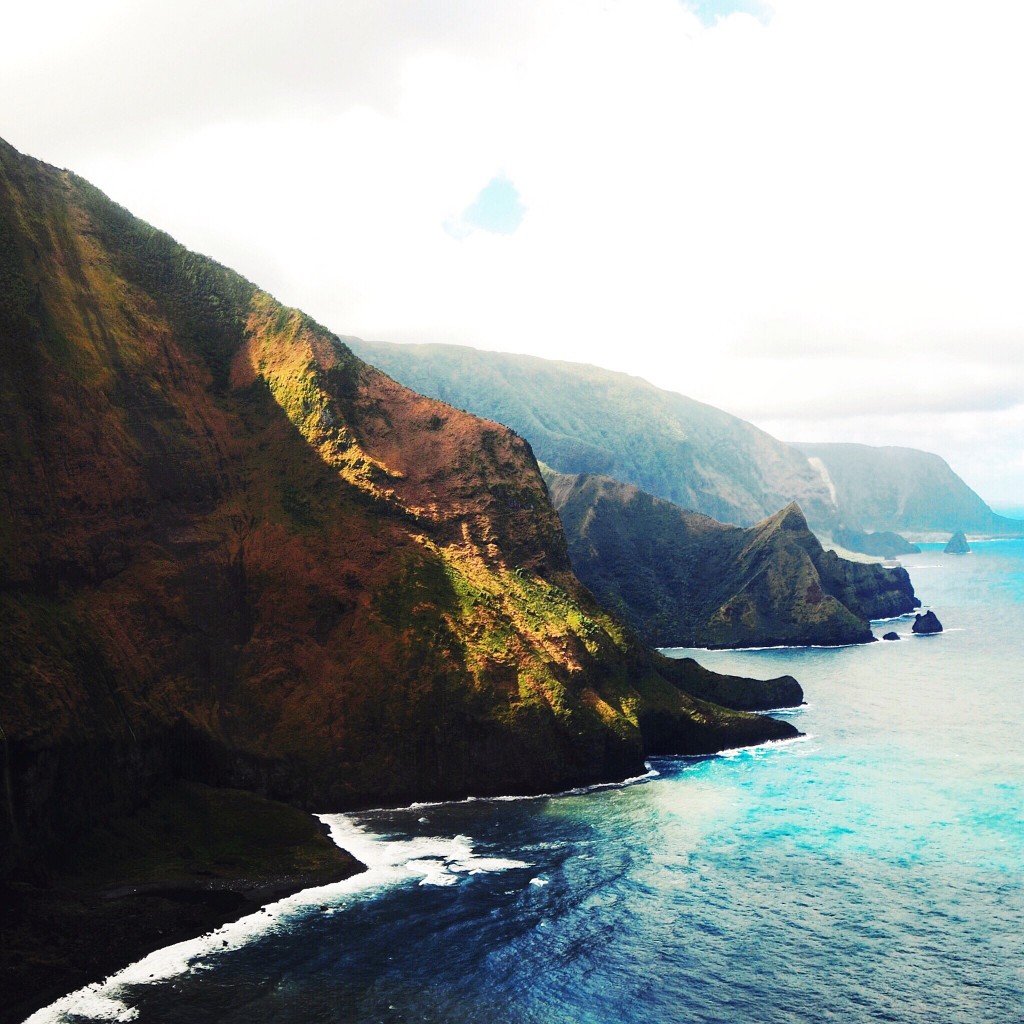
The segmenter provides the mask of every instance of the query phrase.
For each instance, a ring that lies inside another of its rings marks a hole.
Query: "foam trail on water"
[[[129,1021],[137,1019],[137,1011],[125,1002],[128,986],[152,984],[202,969],[219,955],[242,947],[263,935],[276,931],[295,918],[309,913],[310,909],[324,904],[339,906],[352,901],[382,882],[371,870],[339,882],[304,890],[203,935],[158,950],[105,979],[78,990],[37,1011],[23,1024],[69,1024],[80,1016],[112,1021]]]

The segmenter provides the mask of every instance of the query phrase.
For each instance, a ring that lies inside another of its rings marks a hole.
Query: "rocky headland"
[[[574,570],[604,605],[615,610],[649,642],[658,646],[721,647],[796,645],[834,645],[869,642],[874,638],[868,620],[902,615],[919,606],[906,571],[845,560],[823,549],[795,503],[750,528],[729,527],[701,514],[687,511],[626,484],[595,475],[571,476],[545,470],[545,479],[564,526]]]
[[[905,554],[920,553],[921,549],[898,534],[890,531],[881,531],[873,532],[856,530],[843,527],[838,527],[832,530],[832,539],[835,544],[848,551],[854,552],[887,559],[893,559]]]
[[[750,527],[795,500],[814,530],[825,536],[841,525],[857,530],[925,533],[963,529],[996,535],[1024,536],[1024,522],[996,515],[940,457],[920,450],[847,444],[786,444],[738,417],[636,377],[589,365],[449,345],[388,343],[345,338],[353,351],[415,390],[507,425],[528,440],[541,462],[569,475],[599,474],[637,486],[648,493],[727,523]]]
[[[447,345],[404,345],[345,338],[355,352],[411,388],[507,425],[527,439],[541,462],[567,475],[597,474],[630,483],[651,494],[728,523],[750,526],[795,499],[813,521],[832,525],[839,515],[827,483],[804,455],[735,415],[664,389],[637,377],[589,365]]]
[[[17,1024],[39,1007],[66,993],[105,976],[159,948],[199,935],[295,892],[341,880],[363,870],[363,866],[337,847],[316,820],[298,809],[245,792],[178,781],[155,788],[145,803],[132,814],[112,817],[56,850],[36,872],[24,870],[0,885],[0,923],[5,941],[0,969],[0,1022]]]
[[[52,922],[84,906],[75,928],[103,936],[101,904],[74,894],[124,885],[115,848],[151,835],[145,809],[179,784],[253,793],[309,810],[328,811],[428,798],[547,791],[638,774],[649,752],[700,753],[798,735],[791,724],[723,707],[749,704],[758,683],[716,682],[696,665],[662,659],[595,601],[572,573],[565,538],[528,443],[508,429],[416,394],[357,358],[338,337],[222,266],[182,248],[74,175],[29,159],[0,142],[0,457],[6,487],[0,513],[0,631],[7,677],[0,698],[0,878],[20,908],[60,905]],[[39,999],[29,932],[43,943],[49,912],[24,910],[22,944],[4,944],[3,978],[23,1000]],[[223,890],[257,893],[265,878],[294,875],[280,851],[263,849],[260,870],[228,869]],[[66,872],[68,846],[94,849],[99,872],[85,884]],[[201,851],[169,887],[213,869]],[[126,955],[133,943],[98,939]]]
[[[963,530],[1000,536],[1024,536],[1024,521],[998,515],[937,455],[919,450],[895,446],[878,447],[851,443],[800,443],[792,445],[820,466],[832,489],[844,523],[878,531],[907,532],[922,534]]]

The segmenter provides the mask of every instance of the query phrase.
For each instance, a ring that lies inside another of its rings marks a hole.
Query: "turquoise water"
[[[703,759],[655,759],[651,778],[626,786],[555,798],[473,802],[331,817],[338,840],[372,866],[365,876],[293,898],[211,937],[155,955],[110,984],[37,1015],[38,1020],[178,1022],[408,1021],[579,1024],[694,1022],[1016,1022],[1024,1013],[1024,541],[982,543],[967,557],[944,556],[937,545],[904,560],[919,595],[946,626],[941,636],[912,637],[909,618],[875,625],[878,634],[894,628],[905,638],[856,648],[699,653],[709,667],[758,675],[795,674],[805,687],[808,705],[788,715],[807,735],[804,740]]]

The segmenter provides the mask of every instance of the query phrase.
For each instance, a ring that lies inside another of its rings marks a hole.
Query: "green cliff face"
[[[727,526],[654,497],[626,484],[596,476],[570,476],[544,471],[551,496],[565,526],[573,568],[603,604],[614,609],[649,642],[661,646],[733,647],[806,644],[833,645],[871,641],[870,619],[901,615],[918,606],[906,571],[846,561],[822,549],[795,503],[749,529]]]
[[[636,773],[654,744],[699,751],[794,734],[790,726],[700,703],[685,692],[682,678],[595,603],[570,570],[564,538],[528,444],[510,431],[413,393],[355,357],[337,337],[225,268],[182,248],[73,175],[26,158],[0,143],[0,340],[0,457],[6,488],[0,512],[0,627],[8,674],[0,699],[2,863],[6,869],[104,816],[131,810],[159,783],[176,778],[253,790],[321,811],[427,797],[548,790]]]

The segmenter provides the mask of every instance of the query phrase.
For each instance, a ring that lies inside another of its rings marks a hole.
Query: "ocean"
[[[782,713],[807,734],[800,740],[700,758],[652,758],[648,776],[620,786],[544,798],[469,801],[326,817],[338,841],[371,867],[366,874],[291,898],[209,936],[159,952],[105,983],[72,995],[29,1019],[34,1023],[114,1020],[149,1022],[433,1022],[437,1024],[723,1024],[890,1021],[902,1024],[1009,1023],[1024,1020],[1024,540],[978,543],[967,556],[946,556],[938,544],[903,559],[919,596],[946,627],[940,636],[914,637],[910,617],[874,624],[876,635],[895,629],[902,639],[851,648],[689,652],[710,668],[766,677],[791,672],[803,683],[807,705]]]

